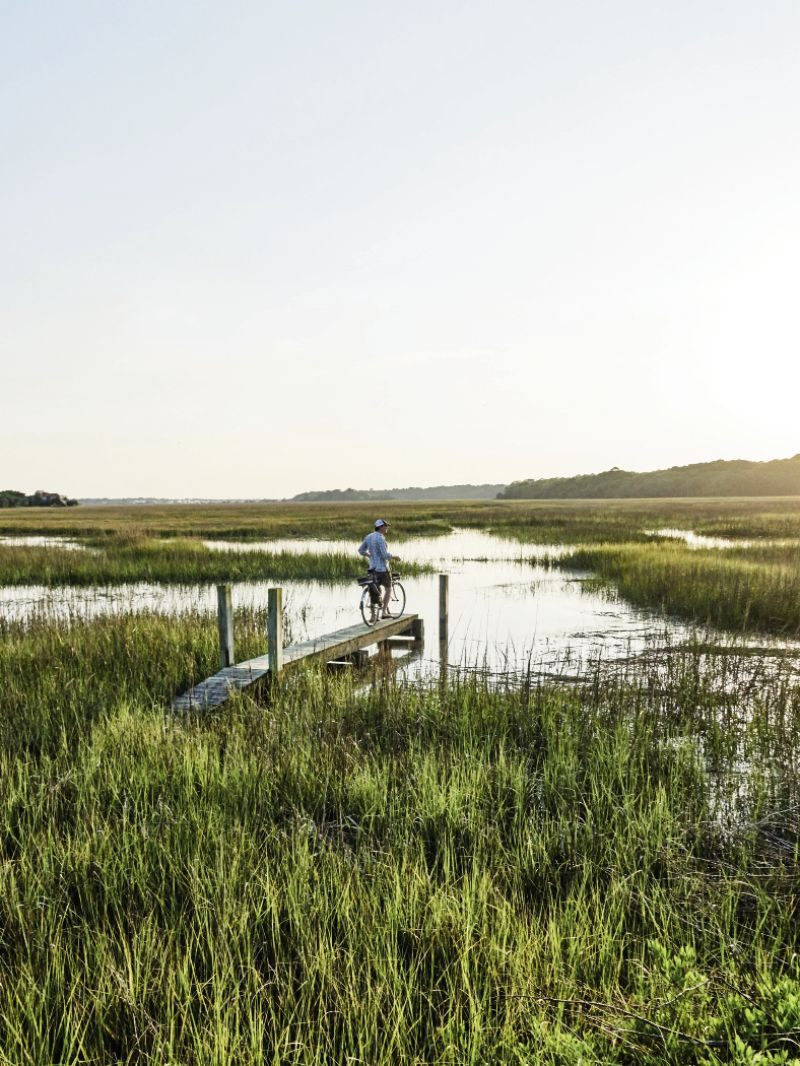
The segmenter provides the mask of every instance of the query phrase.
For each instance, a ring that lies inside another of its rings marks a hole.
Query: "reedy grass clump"
[[[31,584],[53,586],[61,585],[96,586],[145,581],[176,584],[190,584],[255,580],[311,580],[337,582],[360,576],[364,565],[354,549],[351,555],[340,553],[245,551],[215,551],[194,538],[149,539],[123,532],[120,536],[93,541],[89,551],[79,551],[50,546],[0,546],[0,584],[11,585]],[[430,567],[410,561],[403,564],[402,572],[413,575],[429,571]]]
[[[0,622],[0,745],[6,752],[55,753],[60,746],[71,748],[99,716],[119,704],[132,704],[141,709],[167,706],[173,697],[218,670],[219,648],[216,618],[206,612],[188,611],[174,618],[151,612],[99,616],[88,623],[60,624],[36,615],[24,622]],[[265,651],[266,612],[240,609],[235,612],[236,643],[244,658]]]
[[[267,707],[241,696],[212,717],[176,721],[163,710],[170,695],[217,657],[212,628],[189,620],[131,617],[98,620],[68,633],[43,623],[5,627],[0,667],[0,1061],[17,1064],[76,1063],[646,1063],[747,1062],[764,1048],[791,1048],[800,980],[796,963],[797,751],[800,711],[797,688],[781,674],[753,689],[751,677],[698,652],[671,655],[663,669],[596,676],[577,688],[519,684],[498,690],[475,678],[425,690],[379,679],[364,693],[314,670],[288,678]]]
[[[630,603],[659,610],[703,624],[708,623],[737,632],[756,631],[790,637],[800,636],[800,583],[799,550],[796,544],[721,550],[688,548],[685,544],[668,541],[648,544],[615,544],[578,548],[557,559],[542,559],[544,565],[589,571],[595,576],[590,580],[614,589]]]

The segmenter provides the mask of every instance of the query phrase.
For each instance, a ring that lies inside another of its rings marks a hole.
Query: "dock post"
[[[230,583],[217,585],[218,613],[218,625],[220,649],[220,660],[222,670],[235,664],[234,647],[232,588]]]
[[[440,679],[442,684],[446,684],[447,678],[449,638],[449,576],[445,574],[439,574],[439,641],[440,663]]]
[[[283,629],[282,588],[269,588],[268,593],[268,621],[267,625],[268,637],[268,656],[270,673],[273,680],[279,676],[283,668]]]
[[[447,645],[449,641],[449,576],[445,574],[439,574],[439,638],[440,644]]]

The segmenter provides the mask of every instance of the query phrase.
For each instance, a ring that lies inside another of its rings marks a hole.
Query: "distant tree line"
[[[0,490],[0,508],[23,507],[70,507],[78,505],[78,501],[57,493],[52,493],[39,490],[30,495],[14,490]]]
[[[514,482],[498,493],[497,499],[633,498],[676,497],[778,496],[800,495],[800,453],[791,458],[761,462],[741,460],[709,462],[641,473],[613,468],[602,473],[558,478],[533,479]]]
[[[463,485],[395,488],[381,490],[371,489],[361,490],[353,488],[305,492],[292,497],[292,502],[384,501],[391,500],[455,500],[494,499],[506,486],[501,484]]]

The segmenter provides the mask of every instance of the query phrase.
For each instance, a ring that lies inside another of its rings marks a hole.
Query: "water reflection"
[[[60,536],[29,535],[31,536],[0,536],[0,546],[33,547],[54,547],[83,551],[88,550],[87,545],[83,544],[76,540]]]
[[[701,548],[725,549],[737,547],[752,547],[756,542],[751,540],[698,534],[690,530],[684,530],[676,528],[663,528],[655,530],[646,530],[648,536],[682,540],[691,548]],[[760,541],[761,544],[775,542],[769,541]]]
[[[405,559],[432,564],[441,563],[453,564],[471,561],[523,561],[535,554],[539,558],[560,556],[568,550],[564,545],[546,545],[522,544],[516,540],[475,530],[457,529],[450,534],[436,537],[421,537],[405,541],[388,540],[391,550]],[[321,554],[351,554],[358,565],[360,561],[356,553],[358,542],[351,539],[284,539],[260,541],[203,540],[204,545],[214,550],[275,553],[284,552],[295,554],[310,552]]]
[[[673,647],[691,636],[691,626],[651,611],[635,608],[611,596],[583,586],[582,575],[565,576],[562,572],[527,563],[522,555],[541,554],[540,547],[472,531],[459,531],[449,536],[408,541],[398,548],[400,555],[431,563],[450,577],[450,617],[446,660],[451,666],[500,673],[530,670],[532,664],[560,671],[594,659],[623,660],[642,652],[656,640],[667,640]],[[187,611],[216,612],[216,591],[213,585],[192,587],[141,583],[103,588],[0,587],[0,615],[11,620],[41,616],[76,621],[102,614],[149,610],[169,614]],[[352,541],[269,541],[265,546],[274,551],[348,551],[354,553],[353,582],[336,584],[283,581],[287,642],[305,640],[359,622],[357,577],[363,567]],[[438,576],[434,574],[404,579],[408,598],[407,611],[422,616],[427,629],[424,655],[408,661],[408,676],[422,676],[439,670],[438,611]],[[242,582],[234,585],[234,602],[237,607],[266,609],[269,584],[278,582]],[[229,541],[220,543],[220,551],[232,547]]]
[[[645,531],[648,536],[681,540],[689,547],[694,548],[720,549],[766,547],[786,547],[797,546],[799,542],[796,538],[784,538],[762,537],[757,539],[747,538],[738,538],[698,534],[692,531],[672,527]]]

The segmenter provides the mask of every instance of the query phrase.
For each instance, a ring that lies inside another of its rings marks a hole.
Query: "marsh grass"
[[[558,558],[541,558],[542,565],[592,572],[590,583],[613,589],[630,603],[663,611],[702,624],[708,623],[736,632],[758,631],[788,637],[800,637],[800,550],[796,543],[759,547],[718,550],[691,548],[674,540],[646,544],[608,544],[577,548]]]
[[[166,583],[192,584],[253,580],[311,580],[336,582],[350,579],[363,574],[363,565],[354,548],[353,553],[241,551],[214,551],[197,539],[185,538],[153,539],[124,530],[120,535],[91,539],[91,550],[82,552],[51,546],[0,546],[0,584],[11,585],[31,584],[52,586],[63,585],[98,586],[144,581]],[[426,572],[430,567],[410,561],[403,566],[403,572],[412,575]]]
[[[51,619],[35,616],[23,622],[0,622],[0,736],[4,750],[54,753],[59,744],[71,747],[106,707],[128,702],[140,708],[165,707],[176,694],[218,670],[219,647],[216,620],[212,614],[189,611],[173,618],[150,612],[101,616],[89,623],[55,624]],[[237,646],[244,657],[264,652],[267,612],[241,609],[234,614]]]
[[[765,537],[800,537],[800,497],[716,499],[412,502],[313,504],[260,504],[85,506],[67,509],[24,508],[0,511],[0,534],[93,536],[116,535],[127,530],[143,537],[199,537],[260,540],[286,537],[336,539],[344,537],[361,538],[379,513],[392,523],[392,541],[448,533],[455,527],[482,529],[512,536],[529,543],[597,543],[607,541],[644,541],[647,530],[658,526],[688,529],[701,533],[742,538]]]
[[[292,538],[339,539],[350,537],[359,541],[373,526],[376,515],[398,515],[398,520],[391,530],[393,539],[419,535],[434,535],[450,531],[451,526],[439,505],[432,507],[414,505],[401,509],[396,505],[354,504],[277,504],[145,505],[80,507],[62,511],[39,508],[0,511],[0,534],[45,535],[49,533],[86,537],[118,536],[126,531],[139,538],[176,536],[256,540]]]
[[[588,671],[577,685],[534,682],[532,673],[492,682],[478,671],[419,687],[376,674],[368,684],[309,670],[288,678],[266,705],[243,693],[206,718],[175,719],[167,710],[171,697],[217,669],[216,620],[199,612],[173,617],[142,613],[61,624],[42,618],[0,623],[0,1064],[48,1064],[429,1063],[766,1064],[797,1061],[800,1042],[798,895],[800,691],[786,664],[708,645],[651,649],[648,659]],[[646,537],[657,524],[716,534],[798,536],[797,502],[639,501],[633,506],[581,501],[579,505],[393,505],[416,532],[446,531],[453,525],[494,529],[530,543],[572,543],[572,553],[546,564],[579,567],[633,602],[738,631],[800,632],[797,546],[773,544],[715,552]],[[375,505],[328,508],[77,509],[16,531],[91,534],[93,552],[0,547],[2,583],[100,584],[143,580],[175,582],[353,576],[355,557],[210,551],[188,536],[318,536],[327,511],[336,535],[361,533]],[[264,650],[264,611],[239,610],[236,649],[246,657]]]
[[[796,754],[800,728],[798,689],[781,671],[753,688],[751,674],[697,650],[668,656],[667,667],[589,676],[581,686],[534,685],[525,676],[493,689],[478,676],[420,689],[380,678],[363,693],[346,680],[311,671],[290,677],[265,707],[242,695],[212,717],[177,720],[164,711],[169,696],[216,663],[216,641],[210,620],[136,615],[99,619],[73,630],[42,622],[4,625],[0,656],[0,1061],[8,1064],[149,1063],[655,1063],[778,1062],[772,1052],[793,1051],[800,1020],[797,905],[798,809]],[[257,645],[261,620],[241,617],[242,645]]]

